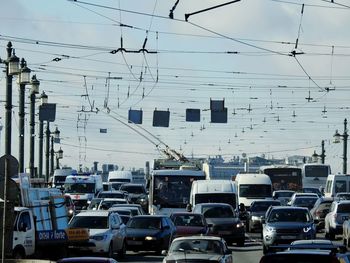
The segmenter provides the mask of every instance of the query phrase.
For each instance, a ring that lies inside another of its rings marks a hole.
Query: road
[[[263,254],[262,251],[261,238],[260,233],[248,233],[246,236],[246,243],[244,247],[230,246],[228,247],[232,250],[233,258],[233,263],[258,263]],[[136,253],[128,251],[127,255],[126,255],[125,259],[118,259],[118,262],[129,262],[133,263],[146,262],[158,262],[156,263],[162,262],[164,257],[155,254],[151,252],[147,253]],[[318,233],[317,236],[318,239],[324,239],[324,233]],[[338,236],[336,242],[337,243],[341,244],[341,236]]]

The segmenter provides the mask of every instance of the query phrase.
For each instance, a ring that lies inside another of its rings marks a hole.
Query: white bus
[[[318,188],[321,187],[325,187],[328,175],[331,174],[331,170],[330,165],[326,164],[312,163],[308,163],[303,165],[302,170],[302,174],[303,186],[306,187],[314,187]]]

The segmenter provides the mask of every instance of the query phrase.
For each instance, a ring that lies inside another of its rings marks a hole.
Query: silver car
[[[330,208],[329,213],[326,215],[325,220],[325,237],[331,239],[329,240],[334,240],[336,235],[343,234],[343,224],[345,220],[349,219],[350,213],[350,200],[339,200],[337,201],[333,201]]]

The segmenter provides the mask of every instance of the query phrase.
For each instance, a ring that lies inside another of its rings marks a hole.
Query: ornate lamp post
[[[60,169],[59,160],[63,158],[63,150],[60,148],[56,153],[56,169]]]
[[[324,164],[325,162],[325,155],[326,157],[325,153],[324,144],[324,140],[322,140],[321,145],[322,149],[321,154],[317,154],[315,150],[312,156],[312,161],[314,162],[318,162],[319,158],[321,158],[321,163]]]

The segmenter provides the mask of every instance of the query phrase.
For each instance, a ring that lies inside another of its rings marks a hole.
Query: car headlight
[[[106,239],[107,237],[107,235],[97,235],[93,236],[90,238],[96,241],[101,241]]]
[[[244,227],[244,223],[240,222],[241,223],[237,223],[236,226],[237,228]]]
[[[307,233],[313,228],[309,226],[310,227],[304,227],[303,230],[304,233]]]
[[[260,219],[260,217],[256,216],[252,216],[252,220],[259,221]]]
[[[73,209],[69,209],[68,213],[69,215],[73,215],[74,213]]]
[[[153,240],[157,240],[157,238],[155,237],[150,236],[146,236],[145,239],[146,240],[148,241]]]
[[[275,232],[276,231],[274,227],[269,226],[265,226],[267,227],[265,228],[267,232]]]

